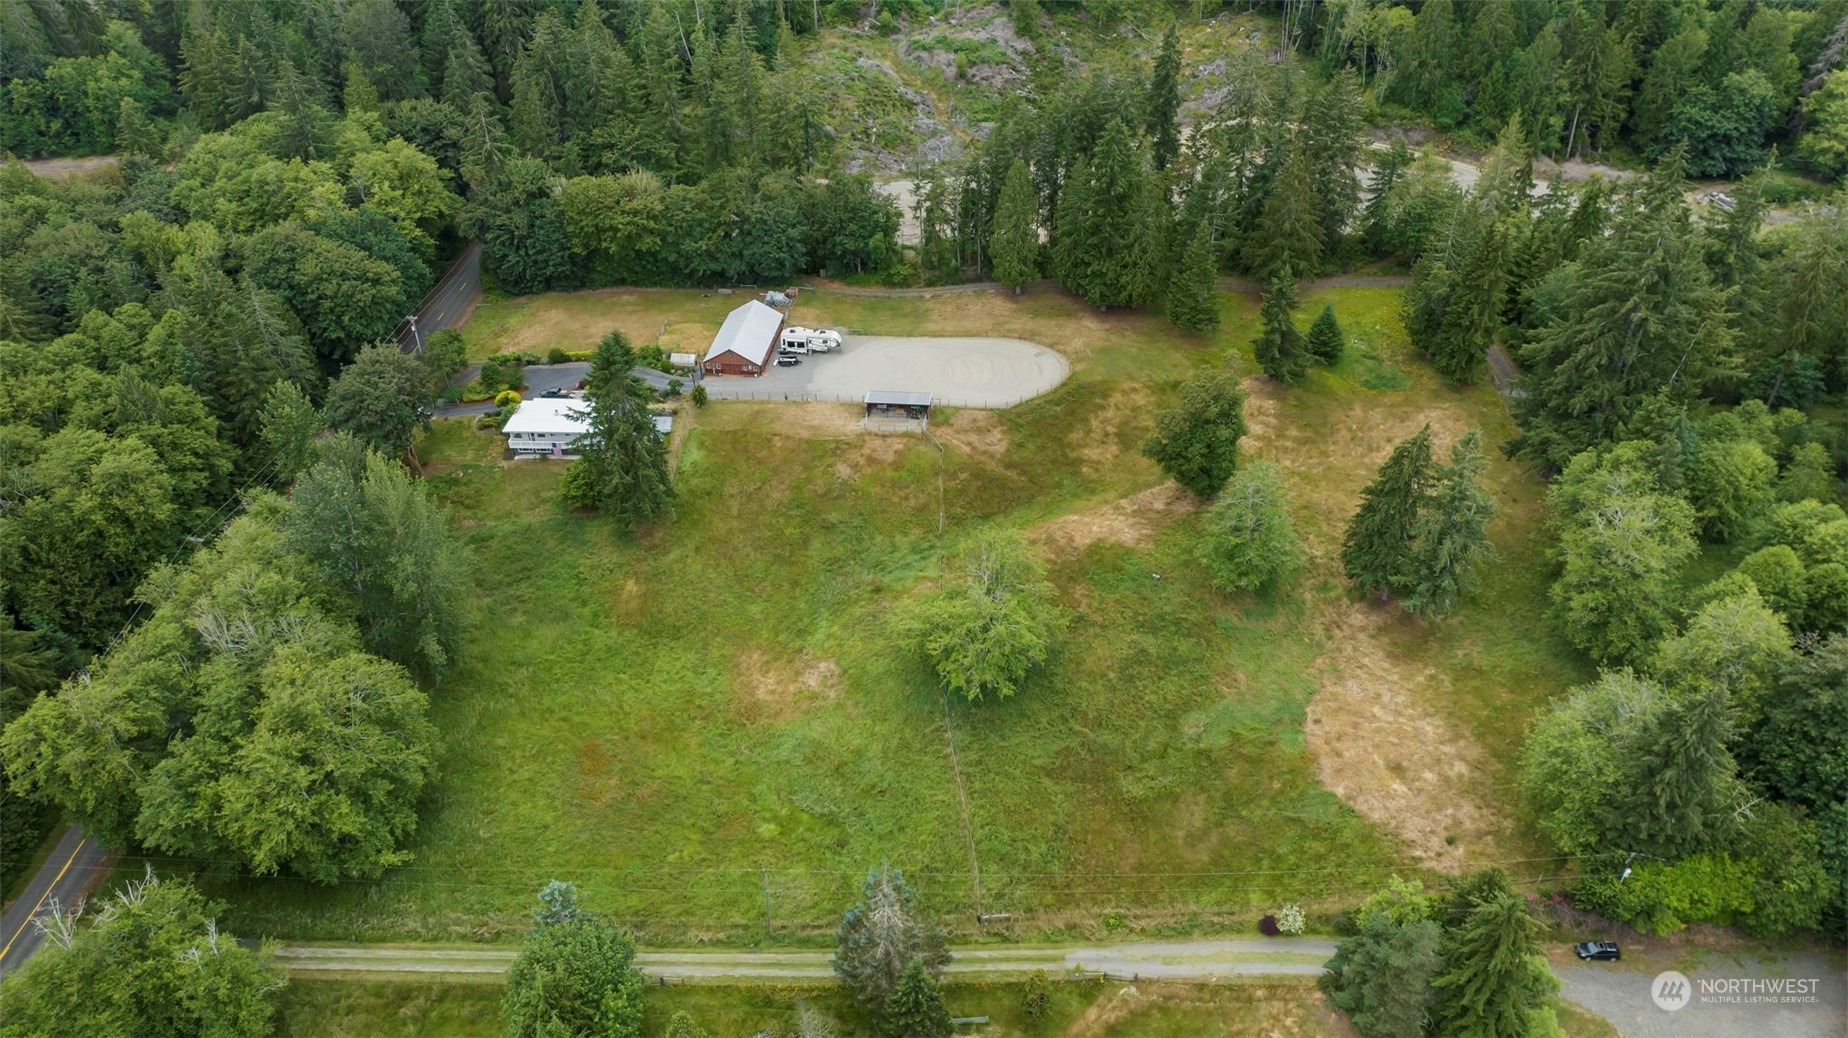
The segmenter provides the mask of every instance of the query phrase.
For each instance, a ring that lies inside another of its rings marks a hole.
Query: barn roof
[[[567,436],[574,436],[589,431],[587,402],[566,398],[535,398],[523,401],[515,412],[502,426],[502,433],[534,433]]]
[[[865,403],[869,405],[914,406],[929,406],[932,401],[932,394],[924,392],[870,391],[865,396]]]
[[[733,352],[753,364],[764,365],[775,343],[776,335],[783,318],[778,311],[753,299],[734,309],[727,317],[705,356],[708,362],[724,352]]]

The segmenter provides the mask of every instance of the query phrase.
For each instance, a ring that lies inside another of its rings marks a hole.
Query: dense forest
[[[1099,307],[1156,307],[1193,332],[1218,322],[1217,277],[1241,272],[1267,287],[1265,370],[1290,383],[1316,358],[1287,325],[1297,280],[1379,259],[1411,269],[1405,326],[1439,373],[1459,384],[1479,380],[1496,345],[1525,369],[1513,454],[1551,477],[1560,626],[1607,671],[1537,732],[1529,781],[1549,836],[1587,862],[1589,896],[1613,914],[1644,920],[1716,869],[1742,893],[1702,918],[1754,918],[1769,932],[1840,921],[1848,871],[1841,751],[1805,734],[1843,730],[1848,524],[1838,504],[1848,445],[1831,400],[1848,388],[1848,199],[1826,185],[1848,171],[1848,2],[1308,2],[1269,4],[1284,46],[1229,54],[1231,88],[1183,120],[1186,68],[1175,21],[1254,5],[1011,2],[1010,16],[1029,40],[1057,18],[1148,30],[1152,53],[1084,69],[1046,61],[956,158],[918,169],[916,248],[899,248],[899,217],[805,88],[801,52],[832,26],[879,32],[943,12],[928,0],[732,3],[8,0],[0,4],[0,145],[17,156],[117,154],[112,172],[58,182],[0,169],[0,670],[5,687],[8,860],[41,831],[20,791],[120,841],[322,880],[372,875],[397,860],[429,768],[426,698],[459,650],[456,560],[408,462],[415,429],[462,361],[453,336],[412,357],[388,341],[461,241],[481,240],[485,273],[509,293],[611,285],[779,284],[803,272],[1024,284],[1048,276]],[[303,760],[362,742],[368,748],[328,797],[340,831],[309,831],[259,808],[307,777]],[[1400,117],[1481,142],[1488,153],[1473,186],[1375,126]],[[1651,170],[1628,180],[1536,186],[1534,161],[1602,154]],[[1743,558],[1689,597],[1678,592],[1685,564],[1705,548]],[[1739,177],[1730,208],[1689,204],[1688,177]],[[308,721],[358,688],[370,707],[335,731]],[[1643,853],[1653,885],[1610,886],[1621,851]],[[1735,824],[1712,821],[1757,797],[1774,806]],[[1703,675],[1710,660],[1742,661],[1723,682]]]

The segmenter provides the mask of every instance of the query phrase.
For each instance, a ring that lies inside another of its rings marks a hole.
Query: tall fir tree
[[[1304,114],[1302,146],[1311,165],[1310,182],[1323,249],[1331,252],[1341,243],[1359,208],[1359,171],[1368,152],[1365,139],[1365,105],[1355,71],[1344,67],[1309,94]]]
[[[1262,298],[1260,313],[1263,327],[1259,336],[1253,340],[1257,361],[1266,374],[1280,382],[1293,385],[1301,381],[1307,372],[1311,357],[1301,333],[1296,329],[1292,315],[1296,305],[1296,286],[1289,267],[1285,266],[1272,279]]]
[[[1682,149],[1677,149],[1627,198],[1609,235],[1590,242],[1561,302],[1559,318],[1534,334],[1521,353],[1528,393],[1515,404],[1524,431],[1508,446],[1512,454],[1546,466],[1561,467],[1581,450],[1610,439],[1620,423],[1646,399],[1659,393],[1678,403],[1694,400],[1703,386],[1732,370],[1732,334],[1723,292],[1713,284],[1703,256],[1703,245],[1682,195]]]
[[[1216,296],[1217,268],[1208,223],[1201,221],[1183,253],[1180,269],[1169,284],[1166,301],[1167,316],[1178,328],[1197,333],[1209,331],[1219,326],[1220,318]]]
[[[1405,590],[1404,607],[1428,620],[1455,612],[1471,585],[1474,568],[1495,559],[1485,528],[1498,512],[1495,502],[1480,481],[1489,464],[1481,448],[1481,431],[1473,428],[1453,445],[1449,464],[1438,469],[1439,484],[1415,526],[1411,547],[1405,558],[1399,581]]]
[[[665,517],[675,494],[668,471],[665,446],[648,412],[646,389],[632,374],[636,357],[625,336],[613,331],[602,340],[593,358],[588,390],[588,432],[579,444],[580,458],[567,469],[563,490],[566,501],[577,507],[594,508],[629,530]]]
[[[880,1015],[880,1032],[887,1038],[948,1038],[953,1032],[953,1023],[936,982],[922,960],[914,958],[907,965],[896,988],[886,1002]]]
[[[1008,286],[1018,295],[1022,287],[1037,275],[1039,247],[1038,205],[1028,168],[1023,160],[1015,159],[1007,171],[995,209],[994,228],[989,244],[989,257],[995,279]]]
[[[1146,132],[1149,139],[1153,167],[1157,170],[1166,170],[1179,154],[1180,140],[1178,117],[1180,104],[1179,77],[1181,58],[1177,23],[1171,22],[1164,36],[1149,82],[1146,103]]]
[[[1479,890],[1470,897],[1460,920],[1447,926],[1439,944],[1443,965],[1432,983],[1437,995],[1432,1014],[1436,1033],[1487,1038],[1553,1038],[1560,1033],[1556,1018],[1556,995],[1559,987],[1536,940],[1541,927],[1531,914],[1524,899],[1514,892],[1498,869],[1486,881],[1471,884]]]
[[[1242,260],[1246,269],[1256,280],[1269,281],[1286,269],[1310,277],[1320,268],[1324,245],[1321,220],[1314,194],[1314,169],[1306,148],[1299,143],[1291,148],[1290,156],[1280,169],[1259,217],[1245,243]]]
[[[1327,304],[1318,316],[1305,337],[1305,347],[1314,359],[1323,364],[1332,366],[1339,363],[1345,350],[1345,337],[1331,304]]]
[[[1428,425],[1397,446],[1371,483],[1363,490],[1361,503],[1344,536],[1341,559],[1345,574],[1356,587],[1382,596],[1398,588],[1403,560],[1410,551],[1418,520],[1430,496],[1435,475],[1431,429]]]
[[[1717,681],[1683,692],[1644,727],[1630,753],[1634,768],[1614,809],[1618,816],[1610,827],[1631,834],[1637,848],[1661,856],[1678,857],[1710,849],[1729,833],[1740,791],[1736,763],[1727,745],[1734,734],[1734,709],[1725,683]]]

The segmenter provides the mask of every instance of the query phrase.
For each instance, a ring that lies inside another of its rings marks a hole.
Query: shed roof
[[[932,403],[932,394],[925,392],[875,391],[866,393],[865,403],[869,405],[928,406]]]
[[[753,299],[734,309],[726,318],[705,357],[710,360],[725,352],[733,352],[753,364],[764,365],[771,352],[783,317],[777,310]]]
[[[502,433],[534,433],[567,436],[575,436],[589,431],[588,408],[586,401],[567,398],[537,398],[524,400],[502,426]]]

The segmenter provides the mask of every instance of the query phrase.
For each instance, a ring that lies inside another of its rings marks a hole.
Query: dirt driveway
[[[799,366],[776,368],[759,378],[732,376],[709,377],[704,382],[712,399],[860,402],[869,390],[930,392],[939,404],[982,408],[1010,406],[1048,391],[1063,382],[1071,370],[1063,357],[1047,347],[1020,339],[983,337],[916,337],[846,336],[842,349],[826,354],[805,356]]]

